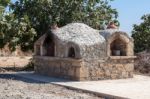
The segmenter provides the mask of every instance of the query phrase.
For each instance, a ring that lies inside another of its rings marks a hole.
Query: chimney
[[[57,23],[55,23],[51,25],[51,29],[56,30],[54,29],[58,29],[58,27]]]
[[[107,27],[107,29],[118,29],[118,28],[115,24],[114,22],[110,22]]]

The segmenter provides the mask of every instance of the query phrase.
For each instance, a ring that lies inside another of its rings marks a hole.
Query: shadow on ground
[[[6,73],[0,73],[0,79],[4,79],[15,80],[22,81],[28,83],[38,83],[42,84],[43,82],[43,84],[47,83],[62,82],[74,82],[69,80],[64,79],[51,77],[39,75],[34,73],[33,71],[31,72],[27,72],[21,71],[23,72],[17,72],[13,73],[15,72],[11,73],[10,72]]]
[[[29,83],[44,83],[44,82],[30,79],[25,78],[16,76],[17,75],[9,74],[0,74],[0,79],[4,79],[15,80],[21,81]]]

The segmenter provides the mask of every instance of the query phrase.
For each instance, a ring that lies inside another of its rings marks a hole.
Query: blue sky
[[[120,29],[129,33],[129,35],[132,30],[133,24],[139,24],[141,21],[141,16],[145,15],[143,14],[147,14],[149,13],[150,15],[150,0],[114,0],[114,1],[110,3],[112,7],[112,8],[116,8],[119,13],[119,17],[118,19],[120,23]],[[11,0],[14,2],[17,0]]]
[[[149,13],[150,15],[150,0],[113,0],[115,1],[111,2],[112,7],[117,9],[117,10],[119,13],[119,17],[118,19],[121,24],[120,29],[125,31],[129,33],[129,35],[132,30],[133,24],[138,24],[143,21],[141,21],[141,16],[145,15],[143,14],[147,14]]]
[[[16,0],[10,0],[13,2],[18,1]]]

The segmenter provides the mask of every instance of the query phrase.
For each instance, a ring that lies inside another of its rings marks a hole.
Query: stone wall
[[[129,78],[133,77],[134,63],[134,57],[133,57],[126,56],[122,58],[120,57],[110,57],[106,60],[89,60],[84,62],[84,68],[83,66],[82,71],[83,73],[80,74],[85,74],[81,76],[84,77],[85,80],[97,80],[112,79],[116,79]]]
[[[111,56],[111,44],[114,40],[119,39],[123,41],[126,45],[126,48],[124,49],[126,53],[126,56],[134,56],[134,50],[133,52],[134,46],[133,39],[128,37],[126,33],[120,32],[115,32],[115,33],[107,37],[107,49],[106,47],[107,51],[107,56]]]
[[[136,57],[127,56],[119,57],[121,56],[109,57],[108,59],[102,60],[85,60],[66,58],[47,57],[39,56],[35,56],[34,58],[35,68],[35,72],[40,74],[45,75],[56,77],[64,78],[74,80],[95,80],[114,79],[129,78],[133,77],[134,63],[133,65],[134,59]]]
[[[61,58],[41,56],[34,56],[34,64],[35,62],[34,66],[35,64],[34,70],[35,68],[35,73],[36,73],[49,76],[58,77],[67,79],[76,80],[80,80],[80,69],[82,65],[82,61],[80,60],[71,59],[67,58]]]

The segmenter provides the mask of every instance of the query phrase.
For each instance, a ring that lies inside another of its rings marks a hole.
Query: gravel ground
[[[17,78],[6,75],[4,75],[0,74],[0,99],[103,99],[92,94],[85,93],[78,91],[67,89],[67,88],[47,83],[43,83],[32,81],[27,80],[25,79]]]

